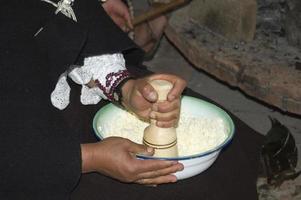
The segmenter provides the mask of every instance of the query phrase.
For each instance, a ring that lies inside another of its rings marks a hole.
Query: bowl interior
[[[145,159],[160,159],[177,160],[181,160],[192,159],[196,157],[200,157],[205,156],[221,149],[230,142],[233,137],[234,133],[234,124],[230,116],[222,109],[213,104],[203,100],[188,96],[183,96],[181,102],[181,112],[188,113],[190,116],[197,117],[219,118],[223,120],[227,130],[226,133],[226,139],[221,144],[210,150],[197,154],[186,156],[171,158],[158,158],[147,156],[141,155],[137,155],[137,157]],[[119,121],[116,118],[116,114],[120,112],[126,112],[126,111],[118,107],[113,104],[108,104],[101,108],[96,114],[93,120],[93,127],[96,135],[99,139],[103,139],[104,133],[101,127],[109,123],[115,123]]]

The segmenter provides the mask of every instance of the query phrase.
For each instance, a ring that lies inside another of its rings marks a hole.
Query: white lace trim
[[[71,89],[67,82],[67,73],[63,73],[60,77],[53,92],[51,94],[51,101],[54,106],[62,110],[63,109],[69,104],[69,98]]]
[[[114,82],[117,81],[118,76],[109,76],[110,74],[119,72],[122,70],[126,70],[125,65],[125,61],[122,54],[119,53],[115,54],[105,54],[105,55],[89,57],[84,59],[84,66],[72,66],[68,71],[64,73],[60,76],[58,81],[54,90],[51,94],[51,101],[53,105],[57,108],[61,110],[65,109],[69,105],[70,91],[70,87],[67,81],[67,75],[76,83],[82,85],[81,95],[80,97],[81,103],[85,105],[90,104],[97,104],[102,98],[107,99],[106,93],[111,90]],[[106,91],[103,91],[97,87],[90,88],[85,85],[91,81],[89,80],[96,80],[104,87]],[[108,77],[111,79],[108,81]]]

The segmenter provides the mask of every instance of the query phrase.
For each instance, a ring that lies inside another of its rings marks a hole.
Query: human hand
[[[151,118],[157,120],[156,125],[160,127],[172,127],[176,126],[178,121],[180,110],[180,100],[181,94],[186,86],[186,81],[174,75],[164,74],[156,74],[144,78],[133,80],[128,81],[122,88],[123,98],[123,104],[126,108],[130,110],[142,118],[148,120]],[[157,102],[157,94],[153,87],[148,82],[152,80],[166,80],[172,83],[173,87],[169,93],[168,92],[167,101],[161,102]]]
[[[183,165],[175,161],[151,160],[142,160],[136,158],[135,154],[153,155],[153,149],[146,147],[146,146],[134,143],[127,139],[116,137],[105,138],[102,142],[81,145],[82,155],[82,169],[83,173],[92,172],[98,172],[116,179],[123,182],[132,183],[137,183],[145,185],[157,185],[159,184],[176,182],[177,178],[173,173],[184,169]]]
[[[108,0],[107,2],[102,4],[103,7],[106,12],[112,19],[123,31],[127,32],[131,29],[133,29],[133,26],[131,20],[130,14],[128,9],[126,5],[120,0]]]

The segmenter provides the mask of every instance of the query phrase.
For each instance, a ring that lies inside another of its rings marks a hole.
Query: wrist
[[[93,144],[81,144],[81,152],[82,168],[82,173],[87,173],[92,172],[94,171],[93,162]]]
[[[132,86],[131,82],[132,83],[134,78],[132,77],[128,74],[127,73],[124,77],[117,85],[114,89],[113,94],[113,102],[114,102],[121,106],[125,106],[124,103],[127,102],[128,96],[129,93]]]
[[[133,86],[134,88],[135,80],[133,79],[128,79],[123,85],[120,89],[121,89],[121,93],[123,98],[122,98],[121,103],[126,109],[129,105],[129,102],[130,96],[132,92]]]

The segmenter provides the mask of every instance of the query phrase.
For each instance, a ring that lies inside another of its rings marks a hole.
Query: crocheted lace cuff
[[[61,75],[58,81],[54,90],[51,94],[51,101],[54,106],[61,110],[67,107],[69,103],[70,93],[70,87],[67,81],[67,75],[76,83],[82,85],[80,100],[85,105],[92,104],[96,104],[102,99],[113,100],[113,93],[115,88],[123,79],[128,77],[129,74],[125,67],[125,61],[122,54],[118,53],[116,54],[105,54],[105,55],[89,57],[84,59],[84,66],[71,66],[69,70]],[[92,80],[97,83],[98,87],[93,87],[91,88],[86,85]]]

